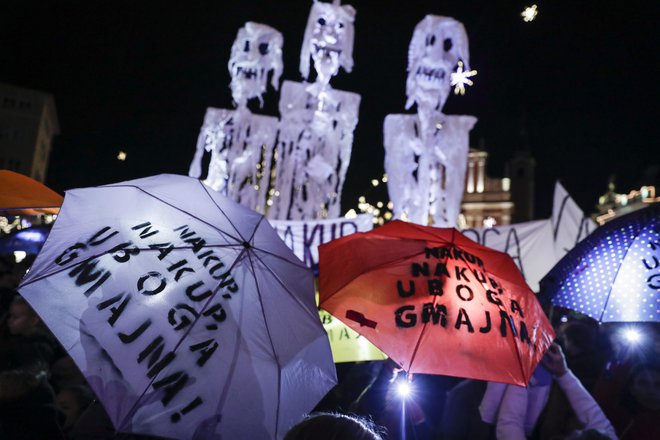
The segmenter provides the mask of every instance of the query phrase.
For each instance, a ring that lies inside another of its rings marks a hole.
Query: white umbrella
[[[192,177],[161,175],[111,185],[67,191],[63,207],[48,239],[19,289],[73,358],[104,405],[117,431],[149,434],[180,439],[248,438],[253,439],[280,437],[337,382],[329,345],[314,302],[313,275],[283,243],[263,216],[229,200]]]

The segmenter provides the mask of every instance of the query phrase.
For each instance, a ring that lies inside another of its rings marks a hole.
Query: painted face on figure
[[[269,26],[248,21],[238,32],[237,37],[232,47],[228,68],[232,79],[230,86],[233,99],[237,105],[244,105],[249,99],[258,98],[262,104],[262,95],[266,92],[269,75],[272,71],[271,83],[274,88],[278,88],[280,76],[283,68],[282,57],[282,51],[283,37],[278,31]]]
[[[350,6],[317,2],[313,4],[308,21],[301,58],[301,72],[305,78],[309,73],[309,57],[311,57],[318,76],[318,81],[324,84],[328,84],[331,78],[338,73],[340,67],[349,72],[352,68],[353,24],[356,11]]]
[[[416,27],[409,48],[409,56],[407,86],[407,99],[406,108],[410,108],[415,103],[441,110],[446,101],[451,89],[451,74],[456,68],[460,60],[467,66],[469,57],[467,36],[462,24],[451,18],[428,15]]]
[[[340,64],[339,60],[342,50],[342,42],[344,37],[345,25],[341,19],[335,15],[331,9],[319,16],[314,24],[311,42],[312,46],[311,53],[315,68],[319,77],[322,82],[328,82],[330,78],[338,73]]]

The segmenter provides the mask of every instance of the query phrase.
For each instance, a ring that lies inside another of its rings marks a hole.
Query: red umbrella
[[[453,228],[442,229],[395,221],[366,233],[356,233],[321,246],[319,267],[320,305],[373,343],[409,373],[439,374],[524,385],[528,382],[537,364],[554,338],[554,332],[535,295],[529,288],[509,255],[475,243]]]
[[[39,182],[29,177],[22,174],[7,170],[0,170],[0,187],[2,190],[0,193],[0,215],[16,215],[57,214],[63,202],[63,197]]]

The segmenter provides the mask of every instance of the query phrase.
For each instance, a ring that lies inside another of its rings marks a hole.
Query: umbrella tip
[[[243,241],[242,246],[246,249],[250,249],[252,247],[251,244],[247,241]]]

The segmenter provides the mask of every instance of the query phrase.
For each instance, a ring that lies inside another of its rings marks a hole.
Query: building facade
[[[626,193],[616,193],[614,179],[612,177],[608,184],[608,188],[607,192],[600,196],[596,206],[597,212],[592,215],[593,220],[597,222],[599,226],[613,219],[618,217],[646,207],[650,204],[656,203],[660,203],[660,196],[656,195],[656,187],[651,185],[642,186],[638,189],[634,189]]]
[[[53,139],[60,132],[54,98],[51,94],[6,84],[0,82],[0,169],[7,169],[21,173],[41,182],[45,180]]]
[[[470,149],[466,177],[465,191],[463,197],[458,225],[460,229],[491,227],[497,225],[507,225],[511,223],[514,210],[514,203],[511,191],[511,178],[491,178],[486,173],[488,153],[482,150]]]

